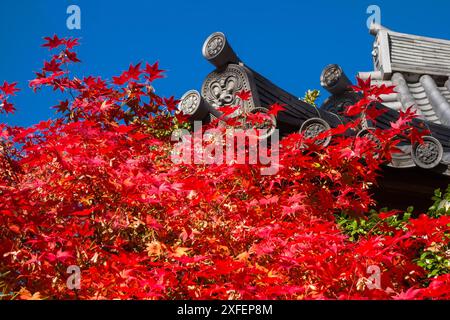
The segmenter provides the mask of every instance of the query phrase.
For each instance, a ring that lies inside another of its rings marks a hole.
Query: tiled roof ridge
[[[385,30],[388,33],[393,35],[402,36],[406,36],[411,38],[415,38],[419,40],[423,40],[450,45],[450,40],[446,39],[439,38],[427,36],[417,35],[406,33],[395,31],[388,28],[384,26],[379,24],[373,23],[371,26],[370,30],[370,34],[375,35],[381,30]]]
[[[371,24],[370,33],[375,36],[373,54],[374,66],[374,71],[358,73],[358,76],[364,79],[370,76],[379,84],[396,85],[396,93],[389,95],[383,96],[383,103],[390,108],[397,110],[404,110],[411,106],[417,110],[417,114],[424,119],[439,124],[450,125],[450,40],[440,39],[414,35],[393,31],[379,24]]]
[[[445,78],[450,76],[450,40],[415,35],[393,31],[379,24],[371,24],[370,33],[375,37],[372,54],[374,63],[374,71],[370,75],[380,79],[389,80],[395,72],[420,76],[426,74],[430,75],[436,78]]]

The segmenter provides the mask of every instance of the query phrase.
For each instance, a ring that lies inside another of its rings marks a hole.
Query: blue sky
[[[158,80],[155,84],[158,94],[165,96],[175,95],[179,97],[188,89],[199,89],[204,78],[213,68],[201,55],[202,43],[211,32],[221,31],[226,34],[234,49],[245,63],[291,93],[302,96],[307,89],[320,88],[319,77],[324,66],[330,63],[339,63],[352,80],[358,71],[372,71],[371,48],[373,39],[366,27],[367,7],[374,4],[380,6],[382,24],[396,31],[450,39],[450,0],[410,1],[318,0],[305,2],[296,0],[258,1],[233,0],[181,1],[129,0],[125,1],[97,0],[8,0],[0,2],[0,81],[19,82],[20,93],[13,101],[18,109],[16,115],[0,116],[0,122],[24,126],[54,117],[54,112],[50,107],[58,103],[61,96],[47,89],[35,94],[28,87],[28,81],[34,78],[34,71],[38,71],[49,54],[47,49],[40,47],[44,36],[52,35],[80,37],[82,45],[77,51],[83,63],[74,71],[80,76],[92,74],[108,78],[121,72],[131,63],[159,60],[161,67],[168,70],[166,79]],[[66,8],[74,3],[81,8],[81,30],[69,30],[66,26]]]

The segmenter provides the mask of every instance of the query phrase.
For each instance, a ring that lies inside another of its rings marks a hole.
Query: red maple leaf
[[[176,112],[175,117],[179,123],[184,123],[188,121],[189,120],[189,116],[182,113],[177,113]]]
[[[224,115],[222,116],[227,116],[233,114],[236,110],[240,108],[239,106],[222,106],[224,107],[219,107],[218,110]]]
[[[243,90],[241,91],[237,93],[236,92],[236,96],[237,96],[244,101],[248,101],[252,95],[250,90]]]
[[[255,113],[251,113],[247,115],[247,121],[255,125],[259,124],[263,124],[265,121],[269,121],[268,116],[267,114],[259,112]]]
[[[121,86],[125,84],[129,79],[127,72],[123,72],[119,77],[112,77],[114,85],[115,84]]]
[[[363,99],[362,99],[354,104],[355,105],[348,106],[346,110],[345,109],[345,114],[350,117],[355,116],[366,110],[368,102],[364,97]]]
[[[68,110],[69,102],[68,100],[64,100],[66,101],[62,101],[57,105],[52,107],[55,109],[57,109],[57,111],[62,113]]]
[[[78,63],[76,62],[81,62],[81,60],[79,60],[76,53],[74,52],[68,51],[70,50],[65,50],[65,53],[68,59],[73,62]]]
[[[164,103],[169,111],[173,111],[177,109],[177,106],[180,101],[181,100],[177,100],[172,96],[169,98],[164,98]]]
[[[357,78],[358,85],[356,86],[351,86],[352,89],[357,92],[363,92],[365,97],[366,95],[366,94],[369,90],[371,87],[371,78],[370,76],[365,80],[364,80],[358,77]]]
[[[375,96],[378,97],[381,95],[388,95],[394,93],[395,93],[395,86],[387,86],[384,84],[383,84],[379,86],[372,86],[371,91],[370,93]]]
[[[59,260],[63,261],[69,258],[73,258],[73,254],[68,251],[65,251],[59,250],[56,255],[56,259]]]
[[[417,117],[417,116],[416,112],[413,106],[409,106],[405,111],[401,110],[399,113],[399,117],[397,121],[391,123],[391,127],[394,129],[400,130],[401,129],[413,119]]]
[[[6,113],[10,113],[12,114],[16,110],[12,104],[5,100],[4,99],[0,105],[0,111],[4,111]]]
[[[412,127],[408,135],[408,137],[412,144],[417,143],[423,143],[423,136],[427,135],[430,133],[429,130],[419,130],[416,128]]]
[[[116,127],[115,131],[119,133],[127,133],[133,130],[134,128],[133,126],[121,125],[117,127]]]
[[[80,216],[80,217],[84,216],[88,216],[92,214],[92,212],[96,209],[94,208],[88,208],[83,210],[70,213],[71,216]]]
[[[42,121],[38,123],[35,127],[37,130],[44,130],[49,128],[53,122],[50,118],[49,120],[45,121]]]
[[[137,63],[139,64],[135,65],[136,66],[130,65],[128,72],[127,70],[127,74],[129,78],[130,79],[139,80],[140,75],[142,72],[141,68],[140,70],[141,64],[142,63]]]
[[[354,124],[352,122],[348,122],[348,123],[339,125],[335,128],[330,129],[330,134],[333,135],[340,135],[346,132],[350,129],[353,128]]]
[[[64,39],[60,39],[56,34],[52,37],[46,37],[43,39],[47,41],[47,43],[43,44],[42,47],[48,47],[49,49],[50,50],[58,47],[64,44],[65,43]]]
[[[1,87],[0,85],[0,90],[6,95],[15,95],[16,92],[20,91],[20,90],[16,88],[17,82],[12,83],[10,84],[5,81],[3,85]]]
[[[73,49],[74,47],[79,45],[78,39],[76,38],[70,38],[71,39],[67,39],[65,42],[67,49]]]
[[[267,113],[275,116],[281,111],[287,110],[283,107],[285,106],[278,103],[274,103],[274,104],[270,106],[269,111]]]
[[[140,141],[149,137],[149,136],[150,135],[146,134],[140,132],[136,132],[138,133],[131,134],[130,137],[135,140]]]
[[[34,88],[33,89],[36,91],[37,87],[42,85],[49,84],[55,81],[56,78],[64,74],[66,72],[62,71],[60,71],[52,74],[51,76],[47,77],[45,75],[41,74],[37,74],[38,78],[35,79],[30,81],[29,86]]]
[[[56,72],[61,71],[60,67],[61,65],[62,64],[58,62],[54,59],[49,62],[45,61],[43,70],[49,72]]]
[[[159,63],[158,61],[151,65],[147,63],[146,65],[145,72],[149,75],[145,77],[147,79],[151,82],[152,82],[157,79],[162,78],[164,78],[163,72],[165,72],[165,70],[159,69]]]
[[[380,116],[388,111],[389,110],[385,108],[383,109],[378,109],[374,107],[370,108],[369,107],[366,111],[366,118],[371,120],[375,120]]]
[[[381,219],[385,219],[395,215],[397,215],[401,212],[398,210],[391,210],[387,212],[382,212],[379,214],[379,218]]]

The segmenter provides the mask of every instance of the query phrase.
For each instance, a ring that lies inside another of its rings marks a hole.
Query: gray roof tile
[[[396,94],[382,96],[383,101],[386,106],[396,110],[404,110],[411,106],[415,108],[419,117],[438,124],[450,125],[450,40],[437,39],[395,32],[375,24],[370,31],[375,36],[374,49],[374,71],[369,73],[363,72],[358,75],[366,79],[370,74],[377,84],[396,85]]]

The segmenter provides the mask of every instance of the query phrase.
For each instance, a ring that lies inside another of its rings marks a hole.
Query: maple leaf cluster
[[[450,277],[445,273],[428,277],[426,269],[416,263],[425,250],[444,251],[448,249],[450,216],[419,215],[404,222],[401,228],[388,223],[397,212],[385,213],[378,218],[377,227],[354,240],[337,221],[337,215],[365,217],[374,203],[370,189],[376,182],[382,165],[388,161],[401,133],[404,139],[420,138],[420,134],[411,132],[409,122],[415,117],[410,111],[404,112],[389,129],[373,131],[381,144],[377,145],[371,139],[343,133],[359,129],[361,119],[355,116],[365,111],[366,117],[376,120],[377,112],[371,112],[371,101],[393,89],[386,87],[377,89],[368,82],[359,82],[364,101],[346,112],[356,120],[323,133],[316,138],[332,137],[332,143],[325,149],[297,132],[282,139],[279,155],[280,170],[273,176],[260,175],[261,164],[173,164],[170,155],[173,146],[170,137],[175,128],[190,127],[185,118],[176,110],[177,99],[159,97],[153,90],[153,81],[163,76],[158,64],[134,65],[111,81],[91,76],[81,78],[73,76],[65,66],[79,61],[72,49],[78,43],[76,39],[61,39],[54,35],[44,46],[58,51],[29,84],[35,90],[47,86],[68,94],[68,98],[55,106],[58,117],[26,128],[0,124],[0,287],[6,298],[37,299],[378,299],[410,299],[449,298]],[[81,271],[80,289],[67,288],[67,267],[77,265]],[[381,271],[381,287],[375,289],[367,284],[367,268],[376,265]],[[1,88],[2,99],[15,93],[15,84],[5,83]],[[276,104],[269,109],[269,116],[275,116],[284,106]],[[253,122],[266,121],[263,116],[247,115]],[[251,92],[243,92],[238,94],[243,101],[251,98]],[[230,106],[223,113],[229,115],[236,109]]]
[[[10,84],[5,81],[1,87],[0,85],[0,114],[5,113],[13,113],[15,112],[15,108],[13,104],[9,102],[8,101],[8,97],[16,95],[14,94],[20,90],[17,87],[16,89],[17,83],[12,83]]]

